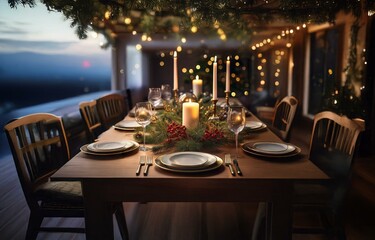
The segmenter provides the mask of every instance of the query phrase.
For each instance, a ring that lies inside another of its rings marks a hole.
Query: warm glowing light
[[[303,24],[302,27],[305,28],[306,28],[306,24]]]
[[[142,41],[146,41],[147,39],[147,35],[145,34],[143,34],[141,38]]]
[[[265,83],[265,80],[261,80],[260,83],[261,85],[265,85],[266,81]]]
[[[260,72],[260,76],[263,76],[261,77],[265,76],[265,73],[264,72]]]
[[[196,26],[192,26],[191,28],[191,32],[194,33],[195,33],[199,30],[198,29]]]
[[[332,69],[328,69],[328,74],[331,75],[333,74],[333,70]]]
[[[131,23],[131,18],[128,17],[124,19],[124,23],[128,25]]]
[[[264,57],[261,61],[262,63],[266,63],[267,61]]]
[[[257,57],[260,58],[262,58],[262,53],[258,53]]]
[[[132,35],[136,35],[138,33],[135,31],[136,30],[132,31]]]
[[[238,77],[237,76],[235,80],[238,82],[240,82],[240,78]]]
[[[181,52],[182,51],[182,47],[180,46],[179,46],[176,48],[177,52]]]
[[[138,50],[138,51],[142,49],[142,45],[141,44],[137,44],[136,46],[136,50]]]
[[[106,11],[105,14],[105,19],[109,19],[111,15],[111,12],[110,11]]]
[[[241,63],[237,62],[235,64],[236,67],[240,66],[240,64]]]
[[[207,67],[205,70],[206,73],[209,73],[210,71],[209,67],[208,69]]]
[[[235,73],[231,73],[231,77],[234,78],[236,77],[236,74]]]
[[[206,63],[211,66],[213,62],[210,60]]]
[[[153,40],[152,39],[149,35],[147,38],[147,42],[148,40],[149,42]]]
[[[279,84],[279,81],[275,81],[274,85],[277,86],[279,86],[280,82]]]
[[[189,69],[189,73],[192,74],[194,73],[194,70],[193,69]]]
[[[262,66],[260,64],[257,68],[259,71],[262,70]]]
[[[159,65],[162,67],[165,65],[164,61],[160,61]]]
[[[290,48],[292,45],[289,41],[286,45],[287,48]]]
[[[233,58],[238,61],[240,57],[238,56],[240,55],[237,55]]]
[[[253,45],[251,48],[252,50],[256,50],[256,46]]]
[[[236,93],[235,92],[231,92],[231,96],[234,97],[236,96]]]
[[[297,25],[296,30],[300,30],[300,26],[298,26]]]
[[[278,34],[277,39],[279,39],[280,41],[281,37],[280,34],[279,36]]]
[[[163,51],[160,55],[162,58],[165,57],[165,53]]]
[[[187,41],[185,37],[183,37],[182,39],[181,37],[181,42],[183,43],[187,43],[185,42]]]
[[[205,59],[207,59],[208,55],[207,57],[207,54],[204,54],[203,57]]]
[[[274,75],[275,77],[279,77],[279,73],[277,71]]]
[[[226,36],[227,35],[223,34],[221,35],[220,36],[221,41],[222,40],[226,40]]]
[[[200,70],[201,66],[200,65],[196,65],[196,69],[199,70]]]
[[[244,95],[247,96],[249,95],[249,92],[248,91],[244,91]]]
[[[187,69],[186,68],[182,68],[181,72],[182,71],[184,73],[188,72],[187,71]]]

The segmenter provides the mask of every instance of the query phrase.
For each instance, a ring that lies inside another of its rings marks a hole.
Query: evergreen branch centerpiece
[[[147,127],[146,143],[156,145],[152,148],[154,152],[160,152],[165,151],[173,147],[178,151],[199,151],[203,149],[212,148],[233,141],[234,137],[233,133],[229,131],[225,120],[226,118],[226,113],[224,109],[219,106],[215,109],[219,112],[220,119],[217,121],[210,121],[209,118],[213,111],[211,103],[211,97],[207,96],[199,99],[199,122],[195,128],[191,129],[187,129],[182,123],[182,102],[175,104],[173,108],[168,110],[160,111],[157,114],[157,120],[148,126]],[[143,138],[143,131],[137,131],[134,135],[134,139],[139,142],[142,142]]]

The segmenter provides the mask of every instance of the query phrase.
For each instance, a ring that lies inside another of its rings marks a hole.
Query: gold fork
[[[148,172],[149,166],[153,164],[152,156],[147,156],[146,163],[146,167],[144,171],[144,175],[147,176]]]
[[[145,163],[145,157],[147,156],[140,156],[139,164],[137,170],[136,171],[136,175],[139,175],[142,165],[146,164]]]
[[[231,156],[230,154],[226,154],[225,157],[225,165],[228,166],[232,175],[235,176],[235,173],[232,166]]]

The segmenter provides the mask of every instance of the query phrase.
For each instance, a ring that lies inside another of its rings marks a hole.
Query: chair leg
[[[30,213],[28,225],[25,239],[32,240],[36,239],[42,222],[43,221],[43,217],[38,213],[34,212],[36,211],[31,211]]]
[[[252,235],[252,240],[255,240],[266,239],[266,232],[267,226],[266,228],[267,222],[266,223],[267,213],[267,203],[263,202],[260,202],[258,205],[257,212],[253,228]]]
[[[123,207],[122,203],[120,202],[121,203],[116,203],[114,206],[115,210],[115,214],[117,222],[122,239],[130,240],[128,231],[127,224]]]

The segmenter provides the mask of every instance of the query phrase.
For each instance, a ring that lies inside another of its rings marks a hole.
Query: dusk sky
[[[76,96],[97,91],[109,90],[111,78],[111,48],[105,50],[100,47],[100,42],[104,40],[101,35],[95,38],[93,33],[88,32],[88,39],[80,40],[75,33],[75,29],[70,27],[70,20],[66,20],[62,13],[48,11],[46,7],[38,1],[34,8],[19,6],[15,9],[9,7],[7,0],[0,0],[0,114],[12,111],[14,109]]]
[[[85,40],[79,40],[74,29],[70,27],[70,20],[66,20],[62,13],[54,12],[49,12],[45,6],[37,1],[37,4],[34,8],[19,6],[15,9],[10,8],[6,0],[0,0],[0,53],[9,52],[29,51],[34,52],[52,54],[74,54],[85,55],[98,54],[104,56],[109,56],[109,50],[102,50],[99,45],[102,40],[101,35],[94,39],[91,33],[88,34],[89,38]]]

